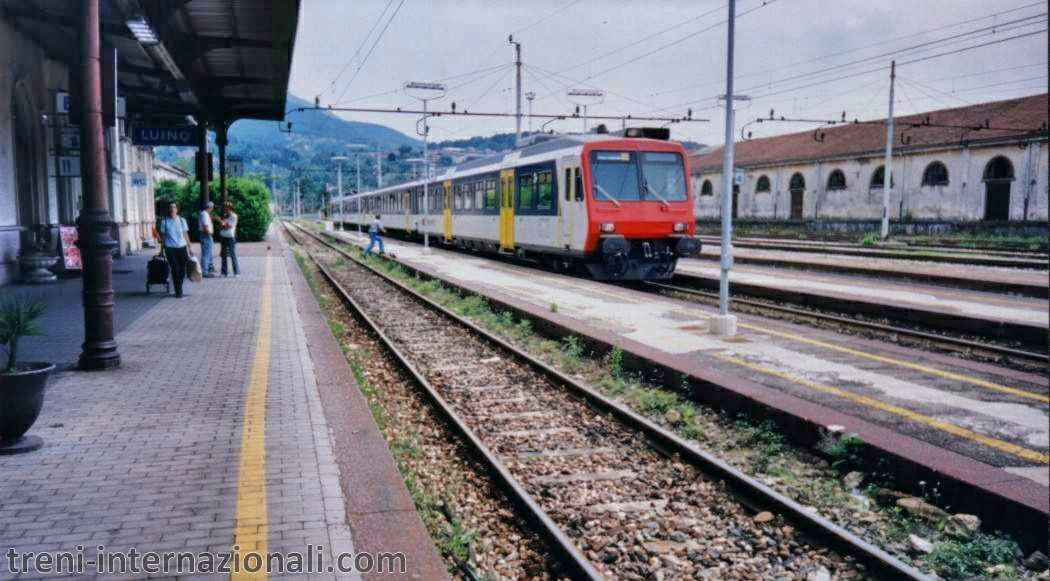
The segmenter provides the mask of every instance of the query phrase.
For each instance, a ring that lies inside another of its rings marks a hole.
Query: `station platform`
[[[638,354],[659,365],[723,386],[739,395],[822,425],[841,425],[875,445],[978,486],[1004,494],[1047,513],[1050,478],[1050,384],[1047,377],[762,318],[740,315],[737,336],[726,338],[709,333],[710,318],[718,312],[712,307],[486,258],[432,248],[428,255],[416,244],[387,240],[387,252],[407,265],[567,329]],[[341,239],[362,246],[366,239],[356,232],[334,232]]]
[[[1005,322],[1033,329],[1035,333],[1045,334],[1050,328],[1050,300],[1021,297],[986,292],[962,290],[927,284],[878,279],[874,276],[855,276],[742,264],[734,266],[730,276],[730,282],[769,289],[777,289],[824,297],[833,300],[879,304],[994,323]],[[719,264],[705,260],[687,259],[679,261],[676,273],[716,282],[720,276]],[[928,265],[916,268],[933,268]]]
[[[80,544],[87,559],[94,559],[100,544],[107,551],[226,553],[233,551],[308,555],[309,545],[325,555],[322,567],[309,576],[272,573],[272,579],[359,579],[361,573],[328,569],[337,554],[403,553],[408,572],[383,578],[443,578],[448,576],[338,346],[293,256],[276,232],[265,242],[238,245],[242,276],[186,283],[186,298],[178,300],[155,285],[148,295],[145,288],[146,254],[115,262],[115,322],[122,366],[106,373],[73,371],[82,338],[81,279],[36,287],[4,287],[2,293],[21,292],[41,297],[49,305],[44,325],[47,337],[26,339],[23,359],[55,361],[60,366],[48,385],[43,412],[29,433],[44,438],[44,447],[32,453],[0,457],[0,549],[27,552],[75,551]],[[230,573],[208,575],[170,572],[150,574],[149,579],[229,579]],[[0,555],[0,579],[54,578],[32,571],[14,574]],[[146,573],[100,576],[106,579],[143,579]],[[93,578],[91,566],[76,578]]]
[[[987,289],[995,288],[1039,298],[1046,298],[1050,289],[1050,276],[1044,264],[1042,269],[1025,269],[943,263],[895,258],[780,250],[769,248],[733,247],[733,255],[737,265],[750,265],[818,271],[828,271],[848,275],[883,277],[921,283],[926,282],[962,288]],[[719,244],[704,244],[701,255],[702,259],[719,261],[721,249]]]

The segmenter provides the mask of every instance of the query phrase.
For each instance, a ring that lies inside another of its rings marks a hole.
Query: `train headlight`
[[[601,223],[599,227],[600,232],[605,233],[611,233],[615,231],[615,223]]]
[[[673,231],[677,233],[681,233],[686,231],[687,226],[686,223],[674,223],[673,227]]]

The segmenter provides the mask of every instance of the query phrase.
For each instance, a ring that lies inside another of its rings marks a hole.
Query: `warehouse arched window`
[[[949,181],[948,171],[945,165],[939,161],[935,161],[928,164],[923,173],[922,186],[943,186],[948,185]]]
[[[766,193],[770,192],[771,188],[770,182],[769,178],[765,175],[761,175],[758,180],[756,186],[756,193]]]
[[[843,190],[847,188],[846,179],[844,174],[840,169],[835,169],[828,175],[827,188],[829,190]]]
[[[712,184],[710,180],[705,180],[702,185],[700,195],[705,196],[713,196],[713,188]]]
[[[880,166],[873,172],[870,183],[870,189],[881,189],[884,187],[885,175],[885,170],[884,166]],[[895,187],[895,182],[891,172],[891,187]]]

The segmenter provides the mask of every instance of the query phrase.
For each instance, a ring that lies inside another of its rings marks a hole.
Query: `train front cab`
[[[672,277],[678,257],[694,255],[700,251],[699,239],[694,238],[695,224],[686,153],[680,144],[665,141],[626,138],[585,144],[581,156],[587,193],[589,229],[584,247],[589,258],[585,263],[592,277],[602,280],[642,280],[665,279]]]

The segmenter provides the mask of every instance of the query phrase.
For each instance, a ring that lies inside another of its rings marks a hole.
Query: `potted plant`
[[[42,301],[22,295],[0,296],[0,348],[6,356],[6,360],[0,359],[0,424],[0,455],[28,452],[40,448],[44,442],[37,436],[24,436],[36,420],[42,408],[45,389],[50,372],[55,368],[55,364],[35,362],[19,362],[18,357],[18,345],[23,337],[43,335],[38,322],[47,307]]]

